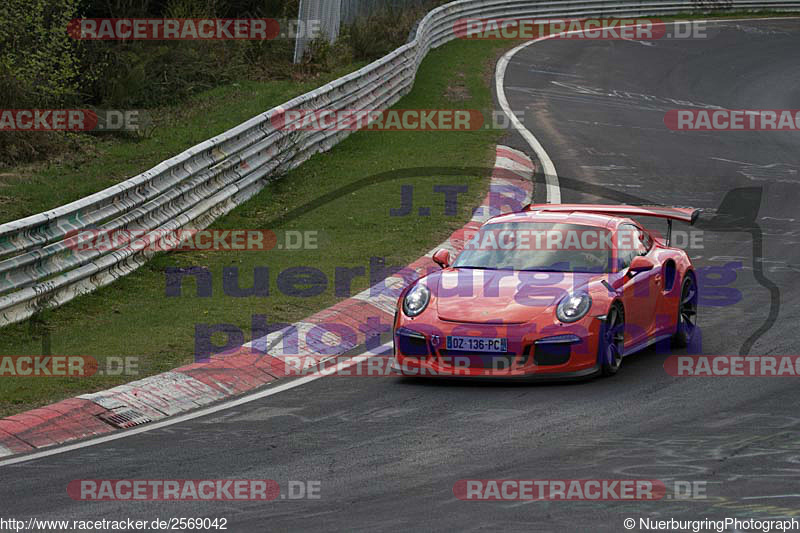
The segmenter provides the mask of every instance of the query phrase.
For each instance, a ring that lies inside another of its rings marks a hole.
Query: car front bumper
[[[394,344],[393,370],[398,374],[406,376],[522,380],[558,380],[589,377],[599,371],[597,354],[603,322],[595,317],[588,317],[574,324],[554,324],[543,329],[537,334],[530,324],[499,325],[440,322],[434,326],[396,322],[393,334]],[[449,350],[444,347],[447,335],[490,337],[504,337],[508,339],[507,353],[483,353]]]

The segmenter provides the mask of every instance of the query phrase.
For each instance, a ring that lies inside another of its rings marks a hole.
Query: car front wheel
[[[619,370],[621,366],[624,353],[624,335],[625,317],[624,310],[621,305],[617,303],[612,306],[607,314],[600,345],[600,357],[602,374],[608,376],[616,374]]]

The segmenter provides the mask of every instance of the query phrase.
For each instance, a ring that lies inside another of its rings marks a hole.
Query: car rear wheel
[[[682,286],[681,297],[678,314],[676,332],[673,338],[673,343],[675,347],[684,348],[689,346],[695,334],[697,327],[697,313],[698,291],[694,276],[690,273],[685,278]]]
[[[608,376],[616,374],[619,370],[621,366],[624,353],[624,331],[625,317],[623,307],[618,304],[614,304],[607,314],[600,345],[600,350],[601,368],[603,375]]]

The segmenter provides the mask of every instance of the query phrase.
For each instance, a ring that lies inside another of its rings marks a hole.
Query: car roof
[[[486,221],[485,224],[521,222],[537,222],[570,224],[585,225],[610,229],[615,229],[622,224],[629,223],[638,226],[634,221],[629,218],[600,213],[577,211],[567,212],[525,211],[513,212],[497,216]]]

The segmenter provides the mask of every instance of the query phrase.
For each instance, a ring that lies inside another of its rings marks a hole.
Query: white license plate
[[[449,350],[457,350],[494,353],[507,352],[507,338],[501,338],[471,337],[459,336],[446,336],[446,348]]]

